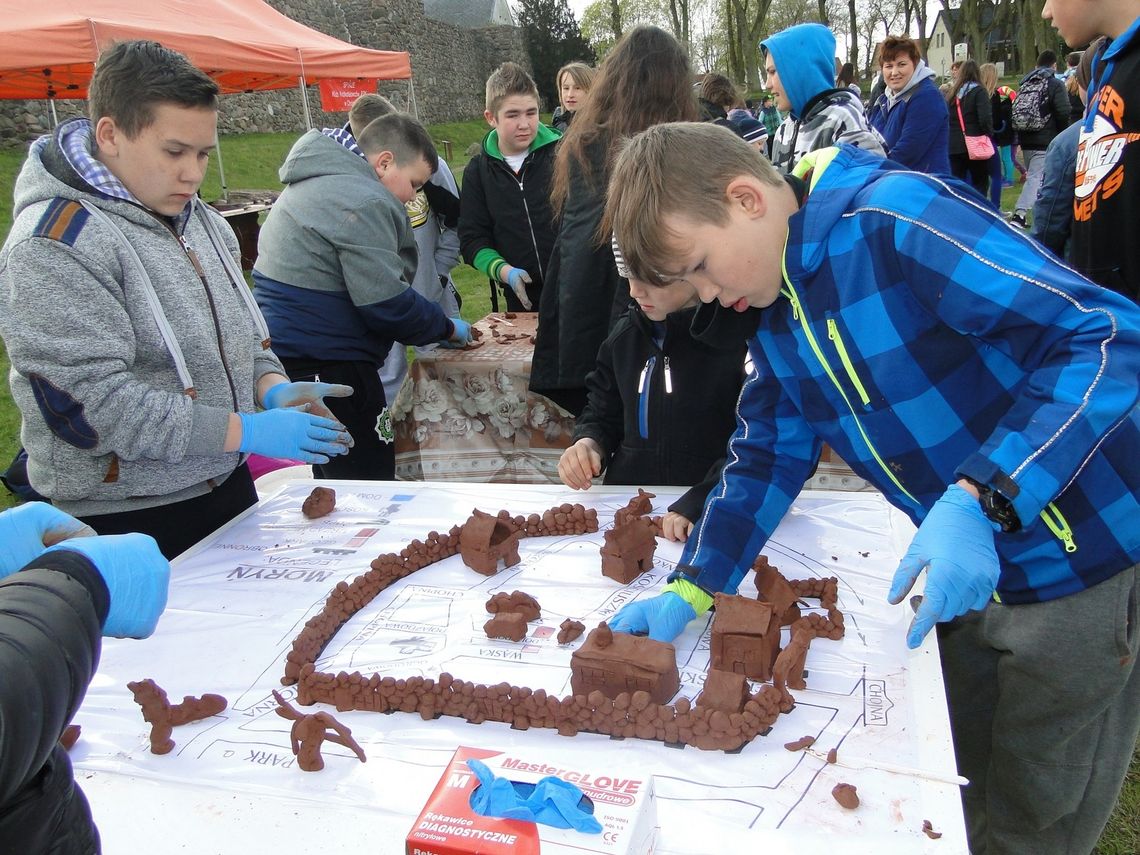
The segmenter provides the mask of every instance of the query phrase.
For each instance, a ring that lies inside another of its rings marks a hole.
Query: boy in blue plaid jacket
[[[611,627],[670,641],[722,591],[733,592],[796,496],[826,443],[919,526],[887,595],[899,604],[925,568],[925,593],[906,640],[914,648],[937,622],[959,769],[971,782],[963,794],[973,852],[1089,852],[1112,809],[1140,728],[1140,689],[1137,563],[1140,559],[1140,308],[1082,278],[1003,222],[960,184],[906,170],[847,145],[813,153],[788,180],[723,128],[659,125],[634,138],[614,167],[606,215],[633,275],[654,285],[687,279],[711,311],[758,309],[758,329],[748,343],[756,369],[745,383],[724,470],[663,594],[626,605]]]

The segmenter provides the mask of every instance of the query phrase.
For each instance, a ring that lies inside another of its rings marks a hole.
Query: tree
[[[582,34],[592,46],[599,59],[607,54],[624,31],[641,24],[650,24],[664,28],[669,28],[669,17],[666,7],[667,0],[596,0],[582,11]]]
[[[583,36],[566,0],[522,0],[518,7],[518,19],[531,60],[534,78],[544,102],[549,106],[557,105],[559,101],[555,78],[559,68],[566,63],[577,60],[593,64],[595,60],[594,51]]]

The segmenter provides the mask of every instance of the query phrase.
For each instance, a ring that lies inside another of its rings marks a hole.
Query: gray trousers
[[[1092,851],[1114,807],[1140,731],[1140,668],[1136,664],[1140,645],[1140,587],[1137,565],[1084,592],[1044,603],[1008,606],[995,603],[939,627],[942,660],[959,771],[972,782],[962,790],[970,847],[974,855],[1004,853],[1081,854]]]
[[[1027,172],[1026,179],[1014,207],[1015,212],[1025,213],[1032,210],[1038,196],[1043,179],[1045,160],[1045,150],[1030,150],[1022,149],[1022,155]]]

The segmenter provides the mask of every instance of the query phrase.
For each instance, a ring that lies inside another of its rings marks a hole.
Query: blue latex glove
[[[951,486],[934,505],[923,521],[895,573],[888,597],[889,602],[896,605],[906,596],[924,568],[928,568],[925,592],[907,634],[908,648],[917,648],[936,623],[950,620],[969,611],[985,608],[996,588],[1000,570],[994,543],[995,524],[986,519],[978,500],[957,484]]]
[[[110,595],[110,607],[103,629],[104,636],[144,638],[152,634],[166,605],[171,567],[151,536],[138,533],[126,534],[73,539],[49,548],[46,552],[62,550],[77,552],[89,558],[105,581]]]
[[[30,502],[11,509],[0,515],[0,579],[20,569],[43,552],[47,546],[77,536],[94,535],[94,531],[79,520],[47,503],[41,502]]]
[[[335,418],[329,410],[324,406],[323,399],[327,397],[345,398],[351,396],[354,391],[353,387],[346,385],[307,381],[277,383],[264,393],[263,409],[272,409],[293,407],[311,403],[310,413],[328,418]]]
[[[712,598],[697,586],[684,580],[677,580],[668,584],[661,595],[650,599],[634,601],[625,605],[608,623],[611,631],[642,635],[647,634],[653,641],[672,642],[697,615],[708,610],[712,603]]]
[[[254,414],[238,414],[241,422],[242,434],[239,451],[312,463],[326,463],[330,457],[346,453],[353,442],[343,426],[333,420],[308,413],[306,405],[298,408],[272,409]]]
[[[523,306],[524,310],[531,311],[532,305],[526,291],[526,285],[532,284],[532,279],[529,273],[525,270],[514,266],[507,275],[507,284]]]
[[[454,331],[451,337],[441,343],[441,347],[459,349],[464,347],[473,342],[473,338],[470,324],[459,317],[452,317],[450,320],[454,327]]]
[[[470,802],[473,811],[483,816],[534,822],[560,828],[595,834],[601,832],[602,827],[593,815],[582,810],[579,806],[584,794],[577,786],[554,776],[548,776],[537,782],[529,796],[523,799],[510,780],[495,776],[482,761],[471,759],[466,762],[481,784],[472,794]]]

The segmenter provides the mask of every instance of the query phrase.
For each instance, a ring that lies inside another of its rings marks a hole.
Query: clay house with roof
[[[655,703],[665,704],[675,695],[680,686],[675,649],[672,644],[656,641],[647,637],[638,637],[622,632],[615,633],[603,622],[588,635],[586,640],[571,656],[571,685],[574,695],[587,695],[595,690],[612,699],[623,693],[648,692]]]
[[[710,642],[711,668],[743,674],[753,680],[767,681],[771,678],[773,664],[779,652],[781,617],[770,603],[740,596],[717,593],[715,597],[715,616],[712,624]]]

